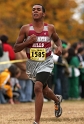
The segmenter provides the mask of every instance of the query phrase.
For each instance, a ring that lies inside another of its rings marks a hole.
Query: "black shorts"
[[[37,73],[36,77],[36,81],[40,81],[43,85],[43,89],[47,86],[50,75],[50,73],[48,72],[39,72],[41,73]]]

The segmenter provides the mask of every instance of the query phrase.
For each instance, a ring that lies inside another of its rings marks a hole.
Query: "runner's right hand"
[[[28,44],[32,44],[37,41],[37,39],[36,35],[32,34],[28,40],[25,41],[28,41]]]

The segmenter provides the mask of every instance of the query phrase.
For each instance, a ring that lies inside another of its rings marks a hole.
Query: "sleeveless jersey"
[[[27,72],[29,76],[30,74],[32,78],[32,76],[35,77],[37,73],[44,71],[45,72],[51,72],[53,68],[53,61],[51,53],[52,48],[51,50],[51,38],[49,37],[48,30],[48,25],[46,24],[44,24],[44,27],[42,32],[41,33],[37,33],[34,29],[33,25],[31,24],[30,23],[28,38],[29,39],[32,34],[35,34],[37,38],[37,41],[30,45],[29,44],[27,48],[26,46],[26,53],[28,58],[27,65]]]
[[[30,58],[34,60],[36,60],[37,57],[37,61],[42,61],[43,60],[44,62],[44,59],[47,59],[45,58],[51,55],[51,40],[48,34],[48,28],[47,24],[44,24],[44,28],[42,32],[40,33],[35,32],[33,27],[31,23],[30,26],[29,31],[28,38],[33,34],[35,34],[37,37],[37,41],[31,45],[28,45],[28,48],[26,48],[27,57],[30,59]]]

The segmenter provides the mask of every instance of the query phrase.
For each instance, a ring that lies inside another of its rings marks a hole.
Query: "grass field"
[[[84,100],[80,100],[82,101],[63,101],[61,105],[63,109],[63,113],[61,117],[60,118],[56,118],[54,115],[54,106],[53,102],[48,102],[44,103],[43,108],[41,119],[41,123],[39,124],[84,124]],[[32,124],[32,123],[34,119],[34,103],[22,103],[13,105],[8,104],[4,104],[6,105],[0,104],[0,124]]]

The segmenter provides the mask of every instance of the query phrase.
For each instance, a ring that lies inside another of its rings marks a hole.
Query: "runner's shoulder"
[[[48,24],[49,29],[50,28],[54,28],[54,25],[52,24]]]
[[[27,25],[23,25],[21,28],[21,31],[28,31],[29,29],[29,24],[25,24]]]
[[[27,25],[24,25],[20,28],[23,29],[29,28],[29,24],[25,24]]]
[[[55,30],[55,26],[52,24],[48,24],[48,28],[50,31],[54,31]]]

